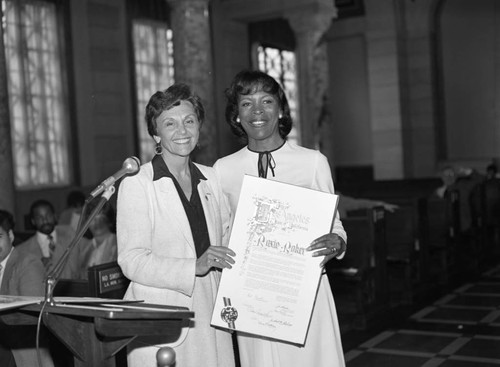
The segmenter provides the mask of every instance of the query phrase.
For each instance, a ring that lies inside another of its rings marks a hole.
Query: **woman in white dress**
[[[287,142],[286,138],[291,129],[292,121],[287,100],[283,90],[273,78],[263,72],[246,70],[237,74],[227,91],[226,119],[232,130],[237,136],[246,139],[248,145],[231,155],[219,159],[214,165],[223,189],[229,200],[232,211],[235,212],[244,175],[248,174],[301,186],[326,192],[335,193],[329,164],[326,157],[318,151],[309,149]],[[306,341],[303,347],[238,332],[238,343],[242,367],[266,366],[267,367],[320,366],[336,367],[345,365],[335,304],[327,276],[324,272],[321,279]],[[312,242],[308,249],[314,251],[313,256],[324,256],[321,266],[334,257],[342,257],[346,248],[346,234],[337,214],[332,231]]]

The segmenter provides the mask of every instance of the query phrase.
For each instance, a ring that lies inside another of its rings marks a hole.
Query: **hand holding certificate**
[[[314,257],[306,249],[314,239],[330,231],[336,210],[338,199],[336,195],[251,176],[245,176],[243,183],[230,239],[229,247],[236,252],[235,263],[231,269],[224,269],[211,321],[212,325],[236,330],[298,344],[304,345],[322,269],[320,265],[323,257]]]

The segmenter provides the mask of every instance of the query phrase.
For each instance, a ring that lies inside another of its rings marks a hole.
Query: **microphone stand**
[[[54,267],[47,276],[45,286],[45,302],[54,307],[55,303],[53,297],[53,292],[63,270],[69,258],[71,252],[81,239],[87,230],[92,221],[115,191],[115,186],[108,186],[99,199],[99,202],[82,225],[80,225],[72,241]]]

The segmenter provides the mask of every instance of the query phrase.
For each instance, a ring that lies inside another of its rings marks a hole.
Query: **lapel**
[[[68,236],[67,232],[63,231],[60,227],[56,226],[56,237],[55,248],[52,256],[53,266],[59,260],[70,244],[70,238],[68,238]]]
[[[26,247],[29,252],[33,254],[34,254],[41,259],[43,256],[41,248],[39,243],[38,240],[37,234],[35,232],[35,235],[28,240],[29,242],[27,247]]]
[[[9,258],[5,266],[5,269],[3,269],[3,274],[2,283],[0,286],[0,294],[10,294],[10,290],[8,286],[9,280],[13,278],[14,264],[17,263],[18,253],[15,248],[14,248],[11,253]]]
[[[180,198],[173,182],[170,178],[164,177],[153,182],[153,185],[157,188],[158,206],[158,211],[162,212],[165,211],[171,222],[172,228],[179,228],[186,241],[192,249],[194,254],[196,253],[193,239],[188,219]]]
[[[206,181],[202,180],[198,186],[198,190],[203,208],[205,216],[210,240],[210,244],[214,246],[219,245],[217,242],[217,238],[221,238],[218,236],[219,228],[219,224],[216,219],[217,218],[213,209],[217,207],[214,196],[210,187]]]

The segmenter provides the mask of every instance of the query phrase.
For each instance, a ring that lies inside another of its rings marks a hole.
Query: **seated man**
[[[12,246],[14,239],[13,229],[14,225],[13,217],[8,211],[0,210],[0,294],[19,296],[44,296],[44,286],[45,270],[41,259],[33,254],[23,253],[17,248]],[[0,343],[3,347],[0,354],[0,366],[13,366],[8,350],[12,351],[17,367],[32,367],[38,364],[35,339],[36,335],[36,325],[10,326],[0,332]],[[50,367],[54,366],[50,353],[45,344],[46,340],[43,336],[44,332],[42,328],[42,335],[40,352],[42,361],[44,367]]]
[[[35,255],[42,260],[47,273],[51,271],[63,255],[75,236],[75,231],[68,225],[57,225],[56,217],[53,205],[49,201],[41,199],[36,201],[31,205],[30,212],[31,221],[37,232],[26,241],[18,245],[19,250]],[[69,261],[63,269],[61,278],[73,279],[78,277],[78,271],[74,262]],[[79,248],[74,248],[71,258],[78,257]],[[76,246],[80,248],[86,243],[80,243]],[[82,238],[80,242],[87,242],[86,238]]]

